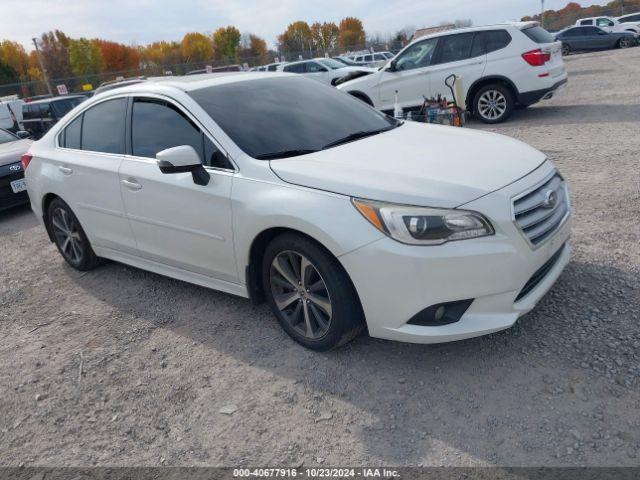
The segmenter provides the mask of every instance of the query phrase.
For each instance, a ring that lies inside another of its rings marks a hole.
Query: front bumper
[[[353,280],[364,310],[370,335],[374,337],[416,343],[439,343],[474,337],[509,328],[522,315],[530,311],[553,285],[569,261],[571,250],[568,240],[571,226],[571,217],[542,246],[532,249],[511,218],[511,198],[548,176],[553,170],[551,163],[547,162],[533,173],[509,186],[461,207],[481,212],[489,217],[497,231],[494,236],[448,243],[440,246],[415,246],[405,245],[386,237],[340,257],[341,262]],[[406,323],[417,313],[429,306],[464,299],[475,299],[457,322],[441,326],[421,326]],[[516,300],[526,283],[558,253],[550,267],[527,294]]]
[[[0,210],[2,210],[29,203],[29,198],[26,190],[18,193],[14,193],[11,188],[10,183],[16,180],[24,178],[24,173],[20,161],[9,165],[0,166]]]

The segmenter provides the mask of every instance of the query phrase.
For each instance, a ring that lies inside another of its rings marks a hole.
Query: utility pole
[[[540,21],[541,27],[545,28],[544,27],[544,1],[546,0],[541,0],[541,8]]]
[[[624,0],[622,0],[620,1],[621,5],[621,15],[624,15]]]
[[[45,83],[46,83],[47,89],[50,95],[53,96],[53,94],[46,71],[46,70],[43,63],[41,54],[38,45],[36,38],[33,38],[32,40],[34,44],[38,59]]]

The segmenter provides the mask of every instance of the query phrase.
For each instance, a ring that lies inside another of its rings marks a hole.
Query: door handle
[[[63,173],[65,175],[70,175],[74,172],[73,171],[71,168],[63,166],[59,166],[59,171]]]
[[[130,190],[135,191],[142,189],[142,185],[131,179],[127,180],[121,180],[122,185],[123,185]]]

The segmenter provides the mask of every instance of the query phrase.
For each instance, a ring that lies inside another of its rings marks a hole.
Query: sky
[[[537,13],[540,9],[540,0],[272,0],[23,0],[1,0],[0,38],[18,41],[28,49],[32,48],[31,38],[53,29],[59,29],[72,37],[102,38],[129,44],[143,45],[158,40],[180,40],[185,33],[192,31],[211,33],[220,26],[235,25],[243,33],[253,33],[265,38],[270,47],[274,45],[278,35],[284,31],[289,23],[297,20],[338,22],[346,16],[356,16],[362,20],[367,33],[391,33],[408,26],[419,28],[438,24],[443,20],[470,19],[477,25],[519,19],[524,15]],[[563,7],[570,0],[545,0],[545,8],[556,10]],[[606,0],[577,1],[583,5],[606,4]]]

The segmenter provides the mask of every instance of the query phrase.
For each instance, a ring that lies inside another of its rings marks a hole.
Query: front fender
[[[334,255],[338,257],[379,239],[384,236],[364,219],[351,203],[350,198],[346,196],[284,183],[259,181],[238,177],[234,181],[232,196],[235,252],[238,270],[243,275],[249,263],[251,244],[264,231],[275,228],[284,228],[300,232],[316,240]]]

